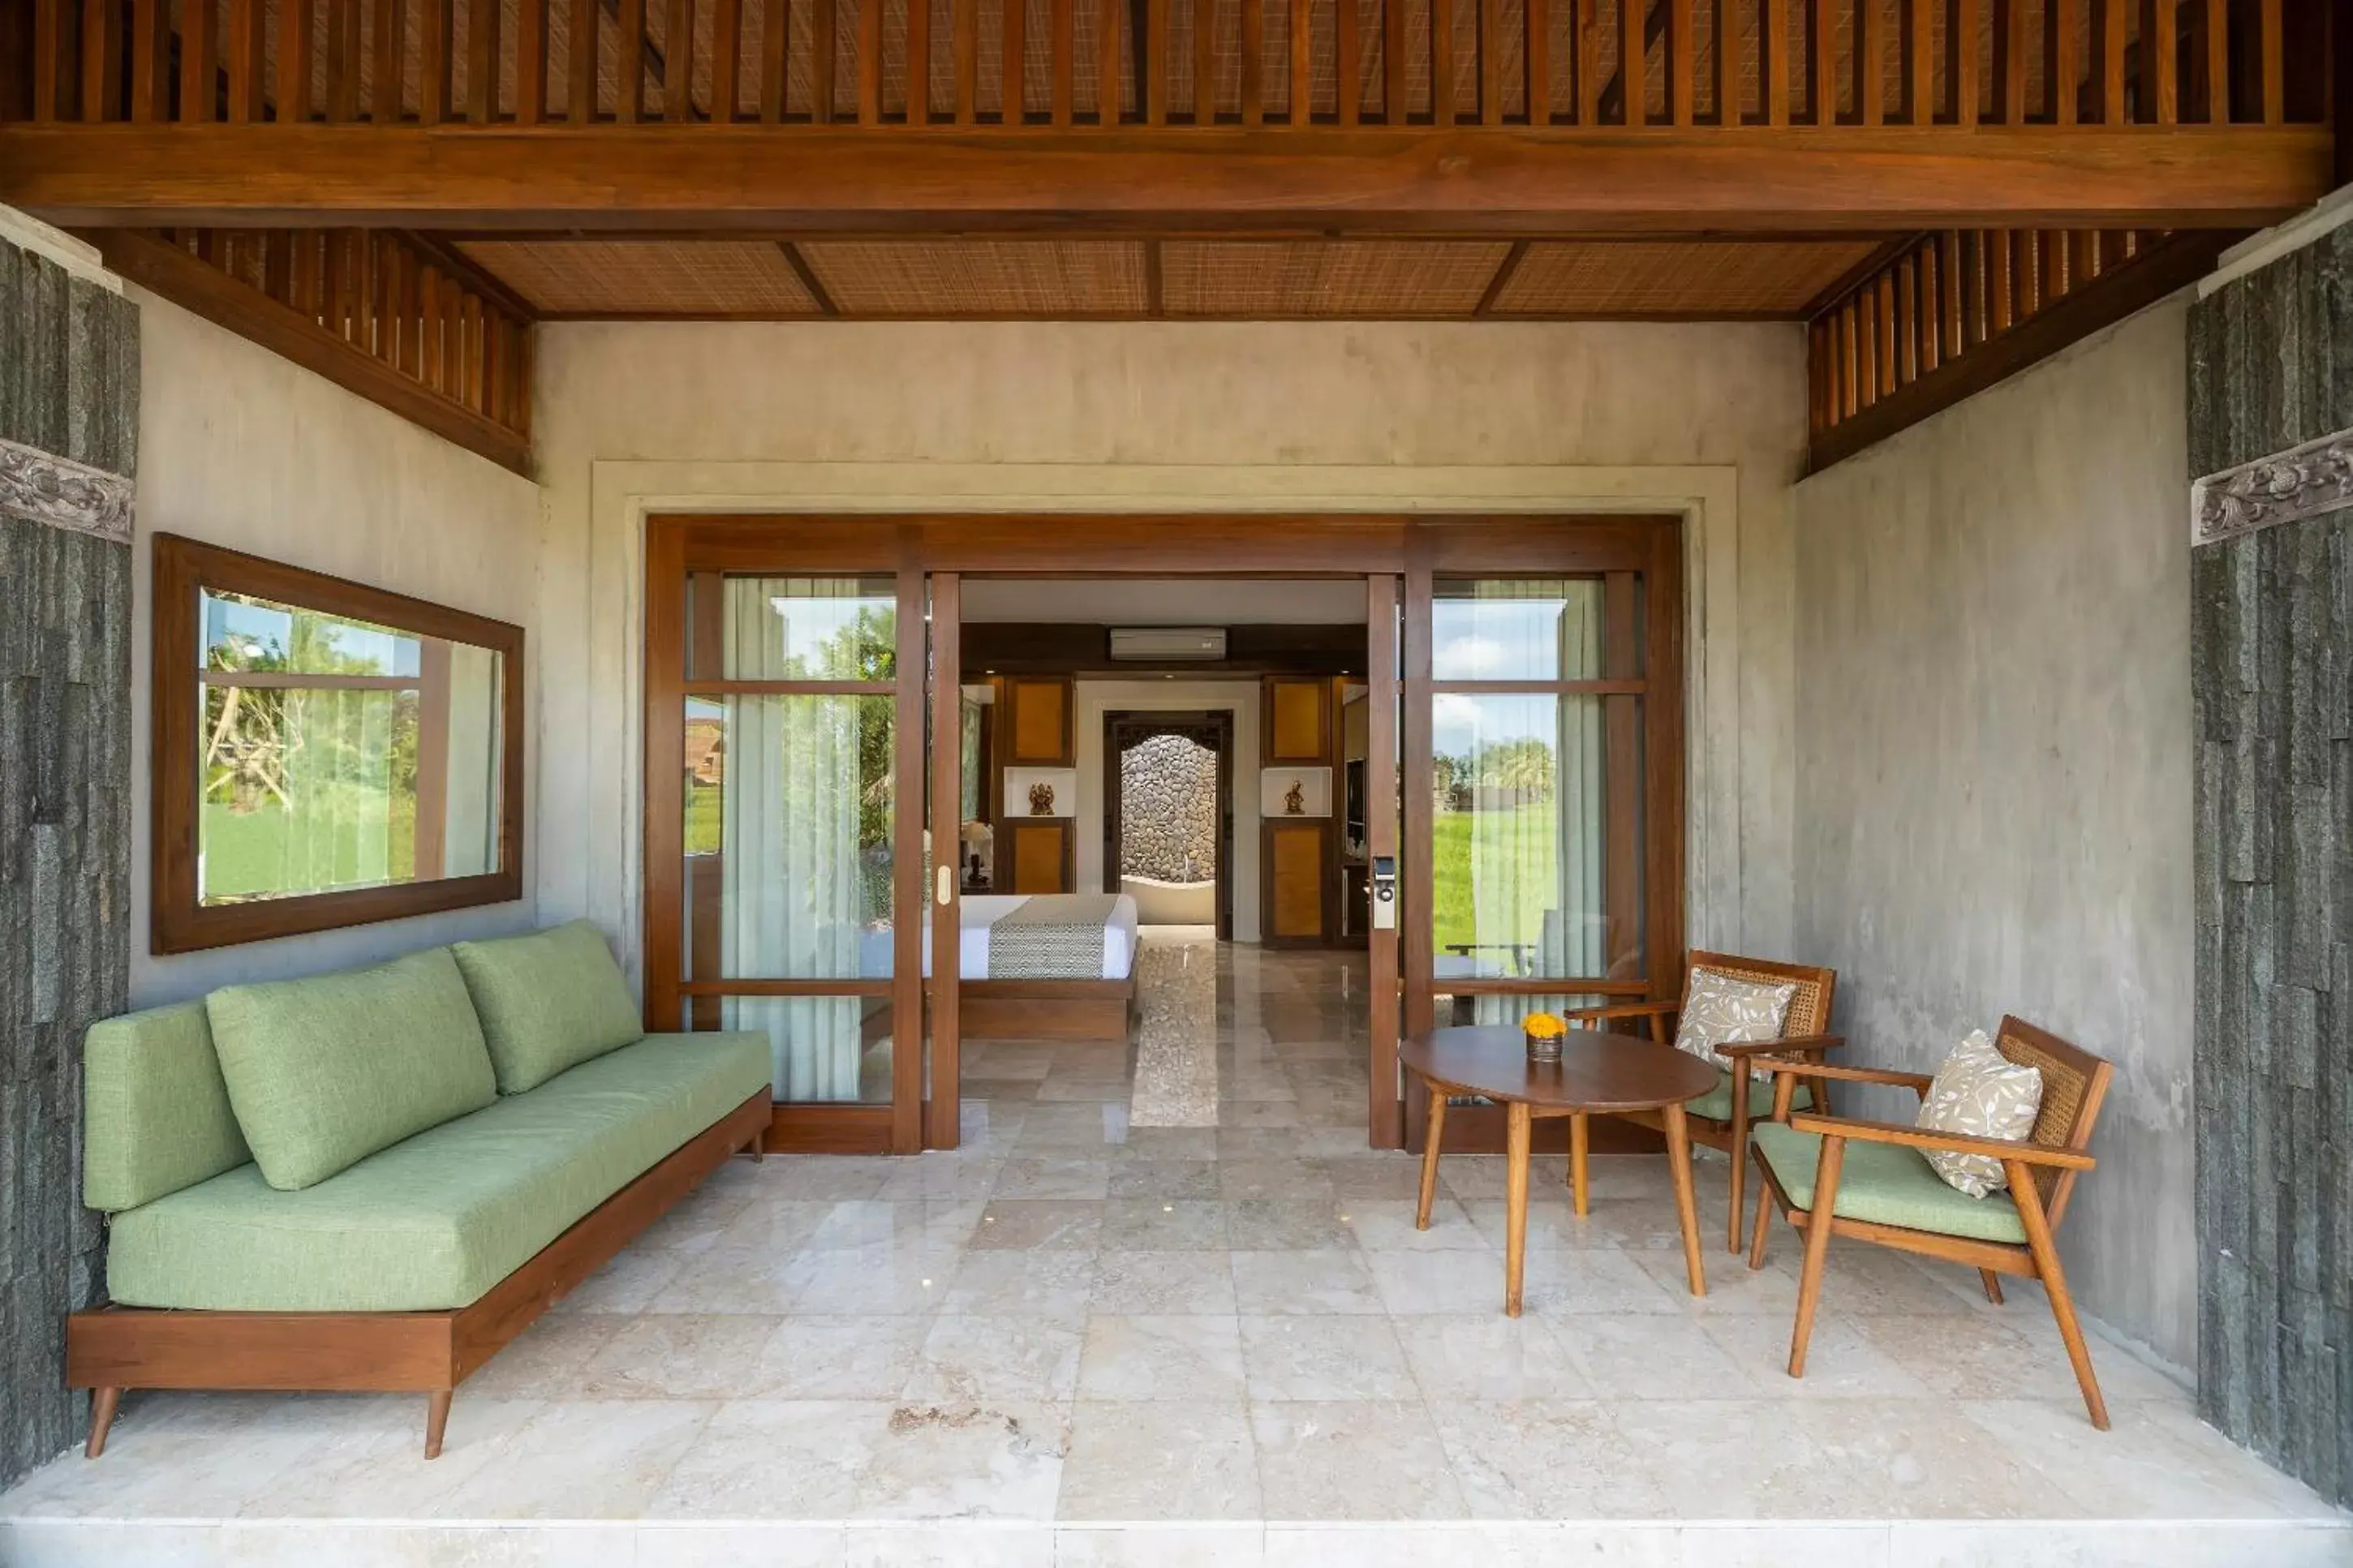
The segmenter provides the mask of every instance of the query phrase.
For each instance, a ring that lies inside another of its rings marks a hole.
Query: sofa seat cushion
[[[2027,1234],[2007,1193],[1973,1199],[1945,1183],[1919,1151],[1909,1146],[1847,1140],[1833,1213],[1841,1217],[1992,1242],[2024,1245]],[[1811,1213],[1820,1141],[1818,1134],[1800,1132],[1777,1122],[1765,1122],[1753,1128],[1754,1142],[1795,1207]]]
[[[1687,1115],[1728,1122],[1732,1115],[1732,1086],[1730,1071],[1719,1069],[1715,1086],[1705,1093],[1683,1103]],[[1769,1118],[1772,1110],[1774,1086],[1770,1074],[1752,1075],[1748,1109],[1752,1125]],[[1810,1109],[1812,1102],[1811,1089],[1801,1083],[1795,1091],[1793,1105],[1795,1109]]]
[[[496,1098],[495,1075],[464,980],[449,950],[437,947],[375,966],[298,979],[220,988],[205,1000],[210,1031],[231,1105],[261,1175],[271,1187],[294,1191],[324,1181],[381,1149],[491,1104]]]
[[[523,1093],[578,1064],[643,1037],[638,1009],[601,932],[585,919],[526,936],[453,944],[452,952],[476,1006],[501,1094]]]
[[[372,1311],[453,1309],[474,1301],[598,1205],[770,1082],[770,1045],[765,1033],[652,1036],[572,1069],[534,1090],[419,1133],[301,1192],[276,1190],[249,1164],[114,1217],[108,1279],[113,1300],[129,1306],[237,1310]]]

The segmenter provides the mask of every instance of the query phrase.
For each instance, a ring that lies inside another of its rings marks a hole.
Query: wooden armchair
[[[1644,1019],[1654,1041],[1672,1043],[1674,1023],[1689,996],[1692,970],[1703,968],[1757,984],[1797,984],[1785,1016],[1783,1038],[1774,1042],[1721,1047],[1718,1053],[1728,1059],[1753,1061],[1768,1054],[1788,1060],[1817,1059],[1843,1042],[1825,1033],[1831,1020],[1836,980],[1835,970],[1702,952],[1688,953],[1683,993],[1677,1000],[1621,1004],[1577,1010],[1563,1015],[1573,1026],[1602,1027],[1627,1020]],[[1728,1251],[1741,1251],[1746,1170],[1749,1142],[1751,1073],[1721,1070],[1716,1089],[1683,1106],[1690,1138],[1730,1155]],[[1586,1213],[1586,1118],[1572,1118],[1570,1178],[1577,1214]],[[1663,1131],[1661,1111],[1625,1112],[1627,1120]],[[1818,1080],[1807,1091],[1810,1107],[1828,1110],[1826,1085]]]
[[[2014,1017],[2003,1018],[1996,1047],[2010,1062],[2039,1068],[2044,1089],[2036,1123],[2024,1142],[1988,1139],[1793,1110],[1794,1093],[1800,1079],[1829,1079],[1908,1087],[1925,1100],[1931,1076],[1762,1057],[1750,1059],[1775,1075],[1774,1119],[1755,1128],[1754,1152],[1761,1180],[1748,1266],[1759,1269],[1766,1254],[1770,1202],[1805,1236],[1805,1258],[1788,1370],[1801,1377],[1831,1234],[1977,1267],[1989,1300],[2000,1304],[2000,1273],[2041,1279],[2094,1427],[2107,1430],[2109,1421],[2052,1239],[2078,1175],[2094,1166],[2087,1147],[2114,1069],[2105,1060]],[[1987,1155],[2002,1162],[2010,1188],[1976,1200],[1946,1184],[1920,1152],[1928,1149]]]

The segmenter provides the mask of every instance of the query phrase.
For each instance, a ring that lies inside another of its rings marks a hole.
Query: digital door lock
[[[1394,929],[1397,922],[1397,876],[1395,857],[1377,856],[1372,858],[1369,881],[1372,904],[1372,928],[1377,930]]]

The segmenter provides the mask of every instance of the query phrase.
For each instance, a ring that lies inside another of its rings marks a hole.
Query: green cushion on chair
[[[2022,1246],[2027,1237],[2013,1203],[2005,1192],[1973,1199],[1942,1181],[1919,1151],[1910,1146],[1848,1139],[1833,1210],[1837,1216],[1961,1237]],[[1751,1129],[1756,1146],[1795,1207],[1811,1212],[1820,1137],[1767,1121]]]
[[[568,1068],[643,1037],[639,1011],[602,935],[591,922],[579,920],[540,933],[495,941],[458,942],[451,949],[478,1011],[501,1095],[525,1092]]]
[[[1732,1081],[1729,1070],[1720,1069],[1715,1086],[1705,1093],[1685,1102],[1686,1114],[1728,1123],[1732,1115]],[[1753,1124],[1769,1118],[1773,1102],[1773,1083],[1769,1076],[1754,1078],[1750,1089],[1749,1114]],[[1794,1106],[1799,1109],[1810,1109],[1812,1103],[1811,1089],[1801,1084],[1795,1092]]]
[[[213,1041],[239,1126],[269,1185],[297,1191],[324,1180],[380,1149],[493,1102],[497,1086],[479,1021],[453,956],[443,947],[417,952],[379,966],[296,980],[227,987],[210,994],[206,1004]]]
[[[488,1108],[422,1132],[299,1193],[272,1189],[249,1164],[115,1217],[111,1233],[108,1285],[114,1301],[138,1307],[265,1311],[397,1311],[453,1309],[471,1303],[599,1204],[768,1085],[772,1068],[768,1037],[760,1032],[654,1036],[566,1072],[530,1094],[496,1099]]]
[[[252,1158],[235,1116],[210,1037],[204,1003],[191,1002],[124,1015],[91,1025],[85,1037],[83,1201],[88,1207],[111,1212],[129,1209],[243,1165]]]

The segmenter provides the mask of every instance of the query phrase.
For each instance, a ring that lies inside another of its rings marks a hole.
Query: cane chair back
[[[2000,1054],[2015,1065],[2035,1068],[2042,1075],[2042,1099],[2030,1141],[2043,1147],[2086,1151],[2114,1072],[2110,1062],[2012,1016],[2003,1017],[1996,1044]],[[2034,1181],[2054,1231],[2063,1215],[2078,1172],[2034,1166]]]

